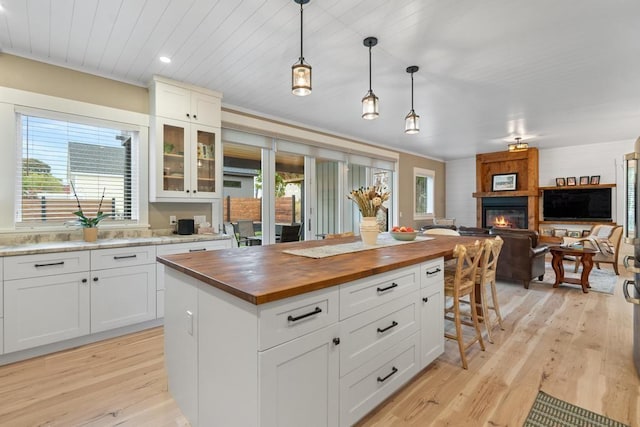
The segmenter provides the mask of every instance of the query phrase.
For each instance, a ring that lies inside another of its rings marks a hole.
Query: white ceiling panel
[[[292,0],[3,0],[0,18],[0,50],[144,86],[156,74],[223,92],[225,105],[295,122],[380,145],[444,159],[453,159],[506,148],[507,141],[522,135],[533,146],[550,147],[624,140],[634,141],[640,132],[640,34],[640,2],[623,0],[540,0],[525,2],[502,0],[473,1],[411,0],[311,0],[304,8],[304,56],[313,68],[313,94],[296,98],[290,91],[290,69],[299,57],[299,5]],[[368,36],[378,37],[380,43],[372,49],[372,88],[380,99],[380,117],[373,121],[362,121],[360,101],[368,89],[368,50],[361,42]],[[403,134],[404,118],[410,108],[410,77],[405,70],[412,64],[421,68],[414,76],[414,108],[421,117],[421,132],[415,136]],[[158,62],[161,55],[172,57],[171,65]]]

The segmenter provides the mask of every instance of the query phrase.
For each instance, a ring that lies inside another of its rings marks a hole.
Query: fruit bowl
[[[391,231],[390,234],[394,239],[401,241],[411,241],[415,240],[418,234],[418,232],[417,231],[407,232],[397,232]]]

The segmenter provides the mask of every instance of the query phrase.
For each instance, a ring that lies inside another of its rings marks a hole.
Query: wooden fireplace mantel
[[[527,227],[532,230],[538,230],[539,210],[539,200],[538,149],[533,147],[526,150],[515,152],[506,151],[480,154],[476,155],[476,191],[472,195],[477,201],[477,226],[482,227],[482,198],[493,197],[528,197]],[[493,175],[515,173],[517,174],[516,191],[504,191],[496,192],[492,191],[492,183]]]

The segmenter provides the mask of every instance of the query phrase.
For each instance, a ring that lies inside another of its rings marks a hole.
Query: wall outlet
[[[172,215],[171,215],[169,219],[169,225],[175,225],[177,222],[176,216]]]

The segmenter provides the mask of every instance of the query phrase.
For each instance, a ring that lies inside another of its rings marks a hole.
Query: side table
[[[553,287],[556,288],[563,282],[581,285],[583,292],[588,294],[588,289],[590,286],[588,280],[590,272],[593,266],[593,255],[599,251],[593,249],[580,247],[550,246],[549,248],[552,255],[552,267],[555,273],[556,279]],[[563,258],[566,256],[571,256],[578,257],[583,268],[580,279],[574,278],[565,278],[564,273]]]

